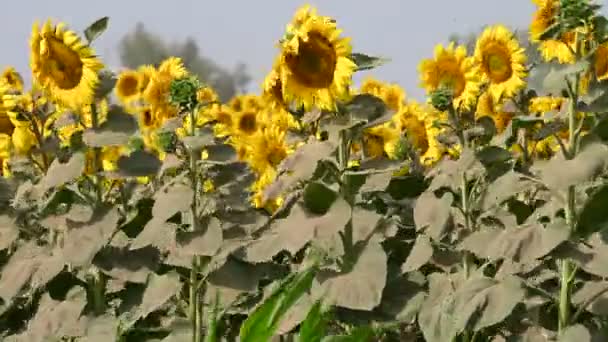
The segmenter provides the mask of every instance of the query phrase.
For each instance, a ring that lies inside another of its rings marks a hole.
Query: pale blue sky
[[[28,40],[34,20],[50,17],[67,22],[70,28],[81,31],[92,21],[104,15],[110,16],[110,28],[95,44],[96,51],[108,65],[119,67],[119,60],[116,50],[120,38],[141,20],[151,31],[160,33],[167,39],[181,39],[191,35],[200,45],[202,52],[224,66],[231,68],[239,61],[245,61],[254,80],[250,86],[251,91],[259,89],[259,83],[270,67],[276,51],[275,44],[296,9],[307,1],[289,0],[214,0],[147,0],[14,0],[0,12],[0,32],[3,32],[3,50],[0,56],[0,68],[8,64],[16,66],[23,74],[28,73]],[[434,44],[445,41],[450,33],[475,31],[483,25],[491,23],[501,23],[514,27],[527,28],[534,7],[531,0],[319,0],[308,2],[318,8],[321,14],[335,17],[346,35],[352,36],[353,51],[390,57],[391,63],[372,72],[381,79],[400,83],[409,95],[420,98],[424,92],[418,87],[417,63],[422,59],[432,56]]]

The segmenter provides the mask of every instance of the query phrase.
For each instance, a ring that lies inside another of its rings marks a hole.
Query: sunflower
[[[143,81],[143,74],[137,71],[133,70],[125,70],[119,74],[115,87],[115,92],[120,101],[124,103],[124,104],[128,104],[139,96]]]
[[[0,175],[6,178],[10,177],[9,161],[12,142],[11,143],[11,138],[8,134],[0,133]]]
[[[420,153],[424,153],[428,149],[428,144],[425,125],[424,118],[421,118],[421,114],[422,109],[418,103],[413,101],[404,105],[402,110],[395,114],[392,119],[399,131],[406,133],[409,140],[415,149],[417,149]]]
[[[530,100],[528,107],[528,111],[533,114],[540,115],[548,112],[555,111],[559,111],[563,105],[566,99],[562,97],[540,96],[539,97],[535,97]]]
[[[286,132],[275,126],[269,126],[256,132],[248,140],[250,144],[250,148],[248,156],[246,158],[247,162],[254,171],[258,174],[262,174],[269,168],[276,168],[285,157],[291,152],[291,148],[287,144],[285,140]]]
[[[30,64],[35,82],[43,88],[59,103],[73,109],[78,108],[85,103],[90,103],[93,99],[96,87],[99,82],[98,72],[103,68],[103,63],[96,57],[92,48],[82,42],[75,32],[67,30],[64,23],[60,23],[53,27],[49,19],[40,29],[38,22],[34,24],[30,41],[31,57]]]
[[[553,39],[541,40],[541,35],[554,24],[556,16],[559,10],[559,0],[533,0],[537,7],[537,9],[533,16],[529,31],[530,33],[530,41],[539,44],[538,48],[544,61],[549,61],[556,59],[563,64],[575,62],[576,36],[574,32],[568,32],[564,34],[558,39]]]
[[[387,123],[367,129],[364,133],[364,149],[367,156],[373,158],[378,158],[385,155],[393,160],[396,156],[396,152],[400,141],[401,133],[397,127],[390,121]]]
[[[258,118],[258,113],[254,111],[244,111],[235,113],[233,131],[234,129],[234,134],[243,135],[251,135],[257,131],[260,128],[261,124],[260,120]]]
[[[288,104],[294,103],[298,107],[303,107],[304,110],[309,111],[315,106],[321,109],[334,110],[336,106],[335,101],[349,98],[349,86],[352,80],[352,76],[357,67],[355,63],[350,59],[351,47],[349,39],[340,37],[340,31],[334,22],[318,16],[310,15],[302,24],[292,38],[284,42],[281,46],[282,50],[280,56],[280,75],[283,97]]]
[[[501,25],[495,25],[485,29],[477,40],[475,50],[474,56],[476,64],[480,69],[483,75],[489,82],[489,91],[496,101],[502,97],[507,98],[514,96],[516,92],[525,86],[524,78],[526,74],[525,66],[526,56],[523,48],[521,48],[518,41],[506,27]]]
[[[274,213],[283,203],[283,197],[279,196],[280,197],[265,200],[264,192],[269,185],[275,180],[277,173],[276,169],[272,168],[267,168],[265,172],[261,174],[251,186],[250,190],[252,194],[251,199],[252,204],[257,208],[263,208],[270,213]]]
[[[439,136],[445,132],[445,129],[437,124],[439,122],[447,122],[447,113],[438,111],[430,107],[424,107],[419,114],[419,118],[424,121],[425,128],[428,147],[420,157],[420,162],[425,166],[430,167],[434,165],[439,161],[448,153],[448,149],[438,140]]]
[[[217,137],[225,137],[232,134],[235,123],[236,115],[234,110],[230,107],[224,104],[216,104],[207,108],[201,112],[201,116],[197,120],[197,126],[202,126],[209,122],[215,122],[213,129],[214,133]]]
[[[403,107],[406,95],[402,87],[394,83],[385,83],[377,80],[371,77],[367,77],[362,83],[360,91],[362,93],[373,95],[383,100],[388,108],[396,112],[400,111]]]
[[[496,102],[489,92],[485,92],[479,97],[478,101],[475,115],[476,119],[486,116],[491,118],[495,125],[496,129],[498,133],[502,133],[506,128],[511,121],[513,117],[513,113],[504,112],[502,109],[502,104]]]
[[[240,94],[233,97],[228,103],[228,105],[232,110],[237,112],[250,110],[255,111],[260,110],[263,106],[263,101],[258,95],[254,94]]]
[[[143,98],[146,103],[153,107],[156,112],[157,109],[161,119],[161,123],[166,119],[174,117],[177,113],[177,109],[169,103],[168,99],[171,83],[175,80],[189,75],[183,64],[181,59],[177,57],[169,57],[161,63],[157,70],[151,74],[150,79],[143,93]]]
[[[201,104],[209,104],[213,102],[217,102],[219,101],[219,97],[218,95],[212,87],[208,86],[204,86],[197,91],[197,101]]]
[[[283,109],[287,108],[287,107],[283,98],[282,88],[282,84],[278,67],[274,67],[270,72],[265,78],[262,87],[262,100],[270,107],[274,109]]]
[[[440,44],[436,46],[434,52],[434,58],[424,60],[419,64],[418,69],[420,74],[421,86],[429,93],[433,92],[441,88],[447,88],[452,91],[454,99],[453,103],[455,108],[468,109],[472,106],[479,91],[480,78],[473,66],[473,59],[467,56],[466,47],[461,45],[456,47],[452,41],[446,48]]]
[[[7,67],[0,76],[0,83],[4,83],[4,84],[8,85],[11,90],[15,90],[21,92],[23,91],[23,80],[21,76],[14,67]]]
[[[603,81],[608,79],[608,42],[599,46],[596,51],[595,55],[594,70],[596,77],[598,81]]]

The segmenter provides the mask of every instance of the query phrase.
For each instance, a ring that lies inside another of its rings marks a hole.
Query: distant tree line
[[[242,92],[251,80],[245,64],[239,63],[231,70],[226,69],[202,54],[196,41],[190,37],[181,42],[168,43],[157,34],[147,31],[143,23],[138,23],[133,30],[123,37],[119,45],[120,60],[123,67],[134,68],[146,64],[157,65],[168,57],[173,56],[181,57],[186,67],[201,80],[213,86],[222,100],[226,101],[236,94]]]

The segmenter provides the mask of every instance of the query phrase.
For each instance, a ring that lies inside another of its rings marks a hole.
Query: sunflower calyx
[[[190,77],[186,77],[173,80],[170,86],[169,100],[171,104],[183,111],[193,110],[198,105],[198,95],[197,97],[198,90],[202,87],[199,81],[196,77],[192,76]]]
[[[441,111],[445,111],[449,109],[452,105],[453,99],[453,91],[449,88],[439,88],[430,94],[431,99],[431,103],[437,110]]]

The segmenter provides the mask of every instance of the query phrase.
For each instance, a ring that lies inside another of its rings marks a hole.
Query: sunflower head
[[[604,81],[608,79],[608,42],[599,46],[596,51],[595,56],[594,65],[594,69],[595,75],[598,81]]]
[[[64,22],[53,26],[49,20],[41,27],[36,23],[33,28],[30,43],[31,56],[30,63],[34,79],[45,90],[58,102],[70,108],[77,108],[84,103],[91,103],[95,94],[95,90],[99,82],[99,71],[103,68],[103,64],[96,56],[92,48],[85,44],[75,32],[67,30]]]
[[[336,101],[347,98],[349,94],[348,87],[356,67],[355,63],[350,59],[351,47],[349,39],[340,37],[340,32],[337,28],[335,22],[319,16],[314,15],[307,18],[291,39],[286,41],[281,45],[282,51],[280,57],[280,76],[283,96],[288,104],[293,103],[298,107],[302,107],[307,111],[316,106],[322,109],[334,110]]]
[[[462,45],[457,47],[451,42],[447,47],[440,45],[436,45],[434,53],[434,58],[423,60],[418,66],[421,82],[421,86],[430,94],[440,89],[450,89],[453,97],[453,103],[456,108],[469,109],[474,102],[479,89],[480,79],[473,65],[473,59],[466,54],[466,47]]]
[[[235,116],[234,130],[236,134],[247,135],[251,135],[256,132],[259,128],[261,124],[258,119],[258,113],[254,111],[244,111],[242,112],[237,112]]]
[[[115,87],[115,92],[120,101],[127,104],[134,100],[138,98],[140,94],[140,89],[142,89],[143,78],[143,74],[137,71],[133,70],[125,70],[119,74]]]
[[[23,80],[21,76],[14,67],[7,67],[0,76],[0,83],[7,84],[10,89],[15,90],[21,92],[23,91]]]
[[[506,128],[510,122],[513,117],[513,113],[503,112],[501,104],[496,102],[489,92],[485,92],[479,97],[478,101],[475,115],[477,119],[485,116],[490,117],[493,121],[495,125],[496,129],[498,133],[502,133]]]
[[[282,83],[280,77],[280,72],[277,68],[273,68],[267,76],[265,77],[262,88],[262,97],[266,104],[267,104],[272,108],[286,108],[286,106],[283,98],[282,87]]]
[[[526,74],[525,64],[526,60],[524,49],[520,47],[519,43],[512,33],[504,25],[496,25],[488,27],[484,30],[476,42],[475,55],[475,61],[483,75],[489,82],[489,92],[497,99],[501,97],[509,98],[515,95],[516,92],[525,86],[524,78]]]

